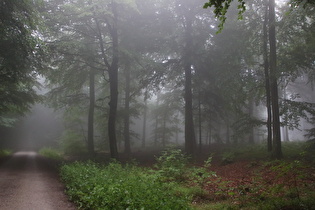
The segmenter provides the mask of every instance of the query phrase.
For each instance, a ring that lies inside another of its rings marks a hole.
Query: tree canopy
[[[33,87],[37,84],[36,77],[38,73],[35,68],[36,58],[37,57],[36,50],[39,46],[38,41],[35,35],[36,28],[38,27],[36,19],[37,19],[33,1],[21,0],[3,0],[0,4],[0,85],[0,125],[4,125],[9,126],[14,120],[17,114],[22,114],[30,108],[30,104],[32,104],[36,101],[37,97]]]

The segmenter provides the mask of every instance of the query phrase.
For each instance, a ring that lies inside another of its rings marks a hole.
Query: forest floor
[[[192,203],[192,206],[197,209],[315,209],[314,201],[315,193],[315,168],[314,161],[305,160],[298,150],[298,156],[294,156],[292,151],[297,149],[289,150],[292,157],[287,154],[285,159],[280,161],[267,159],[259,154],[260,149],[253,151],[253,148],[248,150],[244,153],[240,153],[235,150],[227,150],[223,151],[219,148],[213,146],[211,150],[201,152],[201,157],[191,165],[193,166],[204,167],[202,162],[210,156],[212,157],[211,165],[206,168],[210,175],[204,180],[200,186],[203,191],[195,193]],[[13,209],[48,209],[76,209],[75,205],[68,201],[68,197],[64,193],[64,185],[59,181],[58,172],[58,162],[43,157],[34,152],[18,152],[4,159],[0,159],[0,209],[8,210]],[[133,159],[142,167],[153,168],[160,151],[150,152],[138,151],[127,157],[121,156],[122,162]],[[99,154],[99,160],[104,160],[104,154]],[[195,184],[194,179],[189,185],[193,188]],[[70,162],[78,159],[78,157],[72,157]]]
[[[200,157],[192,166],[198,166],[202,167],[204,161],[210,156],[212,157],[211,166],[207,168],[208,172],[213,173],[201,186],[204,192],[196,195],[192,204],[198,209],[294,209],[315,209],[315,174],[314,151],[306,152],[293,143],[289,146],[285,145],[284,152],[284,160],[273,160],[266,156],[265,148],[247,148],[247,151],[240,152],[236,149],[224,149],[219,145],[214,145],[210,150],[202,151]],[[145,167],[152,167],[154,164],[154,156],[140,152],[134,155],[135,160]],[[192,187],[194,184],[194,180],[192,180]]]
[[[59,180],[58,173],[54,164],[54,161],[46,159],[34,152],[18,152],[6,158],[0,160],[0,210],[13,210],[11,209],[19,210],[25,209],[40,210],[54,210],[58,209],[69,210],[76,209],[74,205],[70,202],[69,202],[67,197],[64,193],[64,187]]]

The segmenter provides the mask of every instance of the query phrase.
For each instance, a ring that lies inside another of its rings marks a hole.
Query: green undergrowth
[[[3,157],[4,157],[8,156],[12,154],[12,151],[6,149],[2,149],[1,151],[0,149],[0,158]]]
[[[192,204],[195,200],[206,196],[206,192],[203,187],[206,183],[209,177],[215,176],[215,173],[207,170],[211,162],[211,157],[206,161],[203,166],[192,166],[189,161],[189,158],[178,149],[173,150],[166,150],[158,157],[156,157],[157,163],[153,168],[147,168],[141,167],[136,164],[124,164],[114,161],[106,165],[102,165],[91,161],[85,162],[77,162],[61,166],[61,177],[66,186],[66,191],[72,201],[73,201],[82,209],[164,209],[192,209]]]
[[[126,165],[124,166],[117,162],[113,162],[105,166],[97,164],[93,162],[78,162],[62,166],[61,171],[61,175],[62,179],[66,185],[66,191],[72,201],[73,201],[82,209],[190,209],[188,203],[188,199],[187,197],[176,194],[176,183],[172,182],[162,182],[157,175],[134,165]]]
[[[63,165],[61,169],[61,176],[66,186],[66,192],[75,203],[82,209],[211,209],[311,209],[315,209],[315,191],[315,184],[313,180],[314,168],[309,162],[305,162],[304,156],[308,154],[310,146],[306,147],[302,145],[284,144],[284,153],[291,150],[291,156],[284,160],[253,160],[250,152],[248,158],[248,171],[243,171],[243,178],[223,177],[210,170],[212,157],[208,158],[203,164],[192,164],[189,157],[183,154],[181,150],[175,149],[163,151],[156,159],[156,163],[152,168],[141,167],[136,164],[123,164],[114,161],[106,165],[102,165],[94,162],[77,162]],[[220,166],[224,168],[229,167],[230,170],[238,171],[232,161],[238,161],[241,155],[246,159],[246,155],[235,150],[230,150],[233,154],[226,154],[226,158],[231,158],[231,165]],[[251,146],[250,151],[261,151],[263,146]],[[242,148],[244,153],[250,148]]]
[[[42,148],[37,152],[41,155],[48,158],[55,160],[63,160],[63,157],[59,151],[59,150],[53,148],[47,147],[43,147],[45,148]]]

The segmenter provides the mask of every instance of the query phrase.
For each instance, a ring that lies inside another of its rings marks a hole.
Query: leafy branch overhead
[[[203,9],[214,7],[214,11],[215,17],[219,19],[221,21],[220,22],[218,26],[219,27],[219,31],[217,32],[221,32],[223,28],[224,24],[226,20],[226,14],[233,0],[208,0],[208,2],[204,3]],[[308,5],[315,5],[315,1],[313,0],[290,0],[289,5],[293,8],[301,6],[305,8]],[[238,5],[237,7],[239,11],[238,12],[238,19],[243,19],[243,14],[246,10],[245,0],[236,0],[238,1]]]
[[[209,2],[205,3],[203,7],[205,9],[209,8],[214,7],[214,11],[215,17],[216,17],[220,20],[219,27],[219,32],[221,32],[223,28],[224,24],[226,20],[226,14],[233,0],[209,0]],[[238,0],[238,5],[237,7],[239,11],[238,14],[238,18],[241,19],[243,18],[243,14],[246,10],[245,1],[243,0]]]

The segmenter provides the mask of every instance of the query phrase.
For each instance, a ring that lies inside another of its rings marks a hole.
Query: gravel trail
[[[52,165],[51,161],[41,156],[34,152],[16,152],[8,159],[0,164],[0,209],[3,210],[76,210],[74,204],[68,201],[67,197],[64,193],[64,186],[60,183],[57,172]]]

